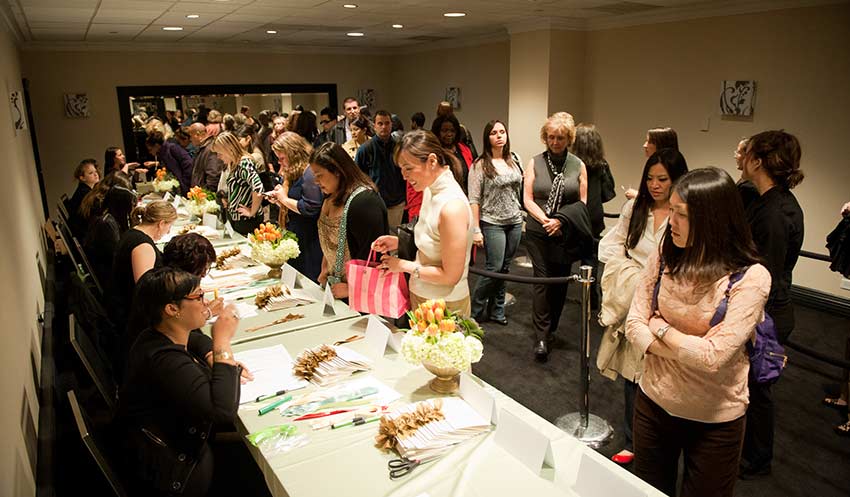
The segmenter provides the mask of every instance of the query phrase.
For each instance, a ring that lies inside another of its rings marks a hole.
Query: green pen
[[[372,422],[379,420],[383,416],[376,416],[370,418],[356,417],[349,421],[338,424],[331,425],[331,428],[334,429],[340,428],[348,426],[357,426]]]
[[[266,414],[272,411],[276,408],[289,401],[292,399],[292,395],[287,395],[270,404],[259,409],[259,415],[261,416]]]

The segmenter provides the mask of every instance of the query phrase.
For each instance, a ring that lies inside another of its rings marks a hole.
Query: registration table
[[[530,495],[539,496],[592,496],[615,495],[621,497],[662,495],[656,490],[494,388],[473,377],[495,400],[497,410],[504,409],[529,425],[550,440],[553,464],[544,465],[538,472],[530,469],[496,443],[497,423],[493,431],[478,436],[455,447],[444,457],[416,468],[411,474],[395,481],[389,480],[387,462],[397,456],[393,453],[385,453],[374,446],[379,424],[374,423],[331,430],[313,431],[308,421],[295,422],[299,434],[307,434],[309,444],[269,458],[253,446],[249,447],[274,496],[311,497],[327,496],[340,497],[411,496],[449,497],[468,496],[482,497]],[[277,329],[263,337],[233,345],[234,353],[282,344],[293,358],[306,348],[334,342],[365,333],[367,317],[349,317],[330,322],[317,322],[309,328]],[[401,399],[392,406],[438,397],[427,385],[432,375],[420,366],[410,365],[389,348],[383,357],[376,358],[364,339],[345,345],[375,360],[372,371],[354,374],[353,379],[370,375],[401,394]],[[292,421],[276,412],[258,416],[258,403],[240,405],[237,427],[243,435]]]

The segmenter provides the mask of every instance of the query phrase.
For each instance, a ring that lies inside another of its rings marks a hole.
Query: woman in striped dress
[[[214,140],[213,149],[227,166],[227,178],[224,184],[226,191],[224,205],[227,216],[234,230],[242,235],[246,235],[259,227],[262,220],[261,211],[263,186],[251,156],[245,151],[234,134],[230,132],[221,132]]]

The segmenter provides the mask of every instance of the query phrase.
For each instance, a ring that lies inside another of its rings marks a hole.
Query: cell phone
[[[262,192],[261,195],[265,197],[269,197],[274,195],[275,191],[271,190],[273,191]]]

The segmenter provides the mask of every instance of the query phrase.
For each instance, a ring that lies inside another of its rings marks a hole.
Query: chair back
[[[116,383],[110,371],[104,362],[89,334],[77,325],[74,315],[70,313],[69,318],[70,341],[73,347],[111,413],[115,411],[117,392]]]
[[[62,223],[61,218],[58,224],[58,232],[68,252],[72,262],[75,268],[91,279],[94,284],[99,296],[103,296],[103,286],[93,271],[89,260],[76,237],[74,237],[67,223]]]
[[[66,222],[70,219],[68,208],[69,200],[66,194],[62,194],[60,197],[60,201],[57,205],[60,216],[63,217]]]
[[[121,497],[127,497],[127,493],[117,473],[109,461],[104,450],[102,450],[103,445],[100,440],[102,438],[93,430],[93,426],[87,413],[78,401],[74,390],[69,390],[67,394],[80,436],[84,444],[94,459],[101,471],[108,481],[116,496]]]

